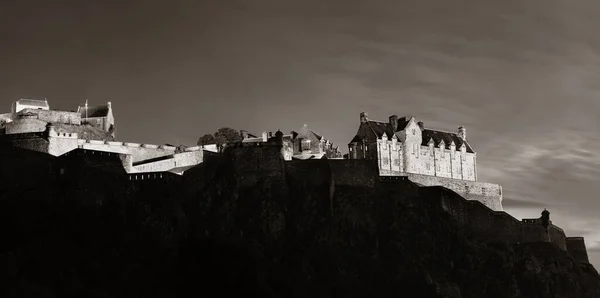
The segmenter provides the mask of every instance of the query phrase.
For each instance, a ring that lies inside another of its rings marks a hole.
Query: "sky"
[[[478,153],[478,179],[503,185],[505,210],[517,218],[537,218],[545,207],[551,212],[551,220],[570,236],[584,236],[592,263],[600,269],[600,184],[600,120],[596,117],[600,107],[600,40],[596,28],[600,28],[600,2],[593,0],[413,0],[252,0],[227,0],[179,1],[131,0],[78,1],[6,0],[0,1],[0,106],[8,113],[12,102],[21,98],[47,99],[53,109],[73,110],[87,98],[91,105],[112,102],[119,140],[147,143],[195,145],[198,137],[224,127],[247,130],[258,135],[263,131],[298,130],[304,123],[347,151],[347,145],[358,129],[360,112],[367,112],[371,119],[386,121],[391,114],[415,116],[429,128],[451,131],[464,124],[469,141]]]

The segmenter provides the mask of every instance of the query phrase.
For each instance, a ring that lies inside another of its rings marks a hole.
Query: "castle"
[[[466,131],[463,126],[455,133],[426,129],[422,122],[416,122],[415,118],[391,116],[389,123],[369,120],[366,113],[361,113],[358,132],[349,144],[348,158],[342,160],[338,147],[305,126],[299,131],[285,135],[280,131],[273,133],[265,132],[259,138],[242,130],[242,142],[226,145],[225,149],[236,150],[234,157],[246,161],[238,170],[242,171],[240,185],[251,185],[263,177],[284,181],[286,176],[300,174],[319,180],[319,167],[328,166],[332,174],[330,190],[332,196],[336,185],[376,188],[387,182],[404,181],[415,187],[431,194],[424,196],[453,217],[461,225],[470,229],[483,239],[513,242],[541,241],[554,243],[561,249],[570,252],[578,261],[589,262],[583,237],[569,237],[549,220],[549,212],[543,211],[541,218],[517,220],[502,210],[502,191],[501,186],[477,181],[476,154],[467,140]],[[110,158],[110,166],[107,161],[96,163],[128,174],[128,179],[134,183],[142,182],[151,184],[157,180],[176,180],[188,170],[204,163],[209,156],[220,156],[224,149],[210,145],[182,148],[166,145],[154,145],[115,141],[115,120],[110,102],[99,108],[79,107],[77,112],[53,111],[46,101],[20,100],[13,104],[12,113],[0,114],[0,147],[26,149],[57,156],[58,177],[77,177],[78,173],[73,171],[80,157]]]
[[[339,147],[312,130],[305,124],[298,132],[292,131],[288,134],[282,134],[282,154],[285,160],[289,161],[294,159],[307,160],[305,159],[336,158],[342,158],[342,154],[339,150]],[[263,132],[261,137],[257,137],[242,129],[241,134],[243,143],[249,143],[260,142],[264,143],[274,138],[275,134],[271,132]]]
[[[215,145],[180,148],[168,145],[158,145],[116,141],[116,126],[111,102],[98,106],[88,106],[87,100],[84,106],[79,106],[77,111],[69,111],[51,110],[47,100],[20,99],[12,104],[11,113],[0,114],[0,142],[6,145],[46,153],[55,156],[60,156],[76,149],[81,149],[115,153],[120,154],[124,168],[129,173],[152,172],[169,172],[180,174],[201,162],[205,150],[217,152]]]
[[[442,186],[451,189],[466,198],[480,201],[493,210],[502,211],[502,189],[500,185],[477,181],[476,153],[467,140],[466,129],[462,126],[454,133],[430,129],[426,129],[424,123],[412,117],[399,117],[395,115],[390,116],[388,122],[375,121],[367,118],[368,114],[363,111],[360,115],[360,121],[358,132],[348,145],[350,159],[368,159],[377,161],[380,176],[406,176],[411,181],[427,186]]]

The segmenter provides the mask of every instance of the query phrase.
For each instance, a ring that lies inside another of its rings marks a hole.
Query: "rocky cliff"
[[[600,297],[600,277],[592,265],[575,262],[573,258],[549,243],[514,244],[483,243],[461,230],[448,215],[431,205],[420,188],[408,182],[380,182],[374,189],[335,184],[335,178],[328,163],[316,163],[300,171],[284,171],[277,175],[255,175],[249,180],[247,156],[231,153],[210,160],[187,173],[180,182],[133,183],[123,174],[103,170],[94,163],[85,163],[76,169],[78,178],[60,182],[60,178],[40,179],[38,175],[34,183],[15,183],[27,175],[4,176],[0,196],[0,229],[4,239],[0,247],[0,274],[4,282],[0,289],[1,297],[197,297],[248,296],[267,297]],[[38,173],[56,171],[45,158],[37,156],[39,163],[28,162],[28,167]],[[24,152],[3,153],[3,167],[18,167],[15,156],[26,157]],[[26,188],[22,189],[11,187],[12,183]]]

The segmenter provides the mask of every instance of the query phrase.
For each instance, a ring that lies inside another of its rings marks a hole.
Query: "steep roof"
[[[34,106],[44,108],[49,108],[49,105],[47,101],[45,100],[26,99],[21,99],[16,102],[18,103],[24,105]]]
[[[366,122],[378,139],[385,133],[389,139],[397,132],[404,130],[410,120],[410,117],[402,117],[398,118],[398,122],[395,132],[392,126],[389,122],[385,122],[369,120]]]
[[[101,106],[96,106],[92,107],[88,106],[87,111],[87,118],[94,118],[105,117],[109,114],[109,109],[108,105],[99,105]],[[78,112],[80,113],[82,118],[86,118],[86,108],[84,107],[79,106],[78,108]]]
[[[463,143],[466,145],[467,152],[474,153],[472,147],[455,133],[426,129],[422,130],[422,146],[428,146],[429,140],[433,139],[435,147],[439,146],[439,143],[443,140],[445,144],[445,148],[449,149],[452,142],[456,145],[456,148],[460,148]]]

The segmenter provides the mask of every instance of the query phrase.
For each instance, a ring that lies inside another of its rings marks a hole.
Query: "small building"
[[[342,158],[342,155],[338,147],[321,135],[308,128],[306,124],[297,132],[292,130],[289,134],[284,134],[282,137],[282,153],[285,160],[299,159],[303,160],[307,159],[336,158]],[[263,132],[261,138],[253,135],[242,129],[241,133],[242,139],[242,143],[265,143],[274,139],[276,134],[272,132]]]
[[[115,121],[112,109],[111,101],[105,105],[95,106],[88,106],[87,100],[85,104],[86,105],[78,107],[77,111],[81,116],[82,124],[87,124],[97,128],[101,129],[106,132],[108,132],[114,137],[116,137],[115,126]]]
[[[23,99],[20,99],[20,100],[13,102],[11,109],[12,114],[13,113],[17,113],[24,109],[29,109],[48,110],[50,109],[49,105],[47,101],[48,100]]]

